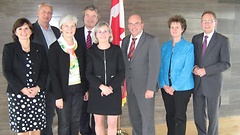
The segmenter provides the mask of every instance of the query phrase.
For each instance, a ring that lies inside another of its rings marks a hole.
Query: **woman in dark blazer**
[[[109,26],[106,22],[99,22],[96,26],[93,35],[93,40],[96,45],[94,45],[89,49],[87,59],[87,65],[86,76],[88,80],[90,85],[89,91],[88,112],[94,114],[95,124],[95,130],[97,135],[105,135],[104,124],[104,116],[107,115],[108,131],[107,129],[108,135],[113,135],[117,133],[117,117],[122,113],[121,106],[122,102],[121,89],[121,83],[124,79],[125,71],[121,50],[119,46],[114,45],[111,43],[113,39],[111,28]]]
[[[76,39],[75,41],[74,35],[76,30],[77,20],[76,16],[68,15],[61,18],[59,22],[59,26],[62,34],[50,47],[48,55],[49,63],[49,71],[52,83],[53,94],[54,94],[56,100],[56,104],[58,117],[58,135],[78,135],[80,122],[81,111],[83,100],[84,93],[86,92],[87,88],[86,80],[85,75],[85,59],[84,48],[80,45],[78,45]]]
[[[20,134],[28,135],[32,134],[36,135],[40,135],[40,130],[44,129],[46,125],[45,102],[45,95],[44,93],[48,71],[47,58],[46,53],[43,46],[29,41],[32,34],[32,26],[29,20],[25,18],[20,18],[14,23],[12,31],[14,42],[4,45],[2,60],[3,75],[6,79],[8,84],[7,89],[9,111],[10,125],[12,130]]]

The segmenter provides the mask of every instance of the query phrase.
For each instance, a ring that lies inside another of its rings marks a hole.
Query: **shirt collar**
[[[139,34],[135,37],[133,37],[131,34],[130,38],[132,41],[132,38],[138,38],[136,39],[139,40],[143,32],[143,29],[140,34]]]
[[[204,33],[204,37],[207,36],[208,36],[208,39],[211,39],[214,33],[214,31],[212,31],[212,32],[208,34]]]
[[[92,30],[88,30],[86,26],[84,26],[84,31],[86,36],[88,33],[88,31],[91,31],[91,35],[93,33],[95,26]]]
[[[43,30],[46,31],[51,31],[52,30],[50,25],[48,25],[48,29],[46,30],[39,24],[40,27],[43,32]]]

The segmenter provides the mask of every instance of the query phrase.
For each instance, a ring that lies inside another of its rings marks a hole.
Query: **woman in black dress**
[[[96,45],[94,45],[89,49],[87,59],[87,63],[86,76],[90,84],[89,93],[88,112],[94,114],[96,135],[104,135],[104,116],[107,115],[108,135],[112,135],[117,133],[117,117],[122,113],[121,106],[122,101],[121,94],[121,84],[124,78],[125,71],[124,66],[121,50],[119,46],[114,45],[110,43],[113,39],[111,28],[109,26],[106,22],[99,22],[96,26],[93,35],[93,40]]]
[[[12,130],[18,133],[18,135],[40,135],[40,130],[43,130],[46,126],[45,100],[45,93],[44,93],[47,77],[48,71],[47,58],[45,50],[43,46],[35,43],[31,42],[30,38],[32,34],[33,29],[30,21],[25,18],[19,18],[13,26],[12,31],[14,42],[4,45],[2,60],[2,65],[4,77],[6,78],[8,84],[7,88],[9,115],[11,130]]]

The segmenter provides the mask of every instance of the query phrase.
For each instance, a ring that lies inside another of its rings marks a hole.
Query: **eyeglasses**
[[[104,30],[102,31],[98,31],[95,33],[101,34],[105,34],[109,32],[108,30]]]
[[[215,20],[201,20],[202,23],[211,23],[215,22]]]

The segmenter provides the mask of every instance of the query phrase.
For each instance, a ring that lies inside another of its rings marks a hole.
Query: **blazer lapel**
[[[134,60],[134,59],[137,55],[143,45],[143,44],[145,40],[145,33],[143,32],[140,38],[136,48],[135,49],[132,59],[133,62]]]
[[[85,35],[85,31],[84,26],[81,32],[82,37],[83,36],[82,40],[83,38],[82,42],[83,42],[86,48],[86,42]]]
[[[126,39],[124,43],[122,43],[122,49],[124,54],[123,57],[128,60],[128,49],[130,40],[130,36],[126,37]]]
[[[20,57],[18,58],[24,62],[25,60],[25,55],[21,47],[21,44],[19,42],[15,42],[16,46],[15,48],[16,54],[17,55]],[[31,49],[31,48],[30,47],[30,49]]]
[[[38,48],[36,46],[32,45],[34,43],[31,43],[30,52],[31,56],[31,60],[34,61],[35,61],[35,60],[38,56],[40,50],[38,50]]]
[[[215,32],[214,33],[211,39],[210,40],[210,41],[207,47],[204,55],[202,59],[203,61],[211,51],[211,50],[214,46],[216,44],[216,40],[217,36]]]
[[[38,22],[36,22],[38,28],[36,30],[35,28],[36,34],[40,35],[37,37],[41,39],[38,41],[40,41],[43,46],[44,44],[44,46],[47,52],[48,50],[48,46],[43,33],[40,26]]]
[[[198,53],[194,55],[198,55],[197,59],[198,58],[200,58],[200,62],[202,59],[202,51],[203,37],[204,35],[203,32],[197,42],[198,46],[197,45],[198,49],[196,49],[200,51],[197,51]]]
[[[61,34],[60,34],[59,30],[55,28],[52,26],[51,27],[51,28],[57,40],[59,38]],[[45,39],[45,38],[44,37],[44,39]]]

